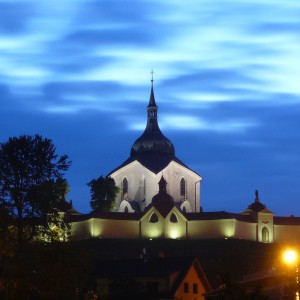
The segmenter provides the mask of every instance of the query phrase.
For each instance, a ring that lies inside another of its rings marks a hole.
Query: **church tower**
[[[175,156],[175,148],[172,142],[164,136],[159,127],[158,120],[158,108],[156,104],[154,93],[153,79],[152,77],[149,102],[147,108],[147,121],[145,129],[141,136],[132,145],[129,158],[118,167],[107,175],[114,179],[116,184],[121,190],[121,192],[116,200],[116,211],[121,212],[127,212],[144,211],[147,206],[151,204],[153,196],[157,194],[158,190],[158,183],[163,176],[168,184],[168,188],[167,193],[173,197],[175,205],[184,212],[200,212],[200,186],[202,177],[187,166]]]

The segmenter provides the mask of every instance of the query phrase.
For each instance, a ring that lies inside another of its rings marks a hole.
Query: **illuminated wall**
[[[93,219],[91,230],[92,237],[111,238],[139,238],[139,221],[126,220],[126,221],[122,220],[106,219]]]
[[[257,233],[258,241],[261,242],[271,243],[274,241],[274,237],[273,232],[274,232],[273,227],[273,213],[269,213],[259,212],[258,215],[257,222],[258,220],[257,229]]]
[[[239,221],[235,220],[235,233],[234,238],[249,240],[256,241],[257,239],[257,223],[252,223]]]
[[[187,221],[183,216],[177,209],[172,209],[165,219],[165,236],[166,238],[177,239],[185,239],[186,237],[186,227]]]
[[[219,220],[203,220],[189,221],[188,224],[188,238],[217,238],[234,237],[235,231],[235,224],[234,219],[223,219]]]
[[[300,226],[290,225],[274,225],[274,242],[292,242],[299,241],[300,235]]]
[[[290,242],[297,241],[300,236],[300,227],[295,220],[295,225],[274,225],[273,220],[273,214],[269,212],[265,212],[253,213],[253,222],[244,222],[234,218],[228,219],[206,220],[187,220],[188,214],[184,215],[174,206],[165,218],[152,206],[140,219],[134,220],[115,220],[116,214],[112,215],[112,218],[103,219],[99,218],[93,218],[83,221],[73,222],[71,226],[71,239],[81,239],[93,237],[106,238],[145,238],[150,239],[159,238],[182,239],[231,238],[235,238],[269,243],[276,242]],[[290,217],[283,222],[291,222]]]
[[[165,223],[164,219],[162,216],[157,210],[152,207],[142,218],[141,221],[141,237],[144,238],[159,238],[164,237],[165,231],[165,227],[164,223]]]
[[[71,225],[71,239],[82,239],[89,238],[91,237],[92,219],[89,220],[88,220],[77,222],[73,222]]]

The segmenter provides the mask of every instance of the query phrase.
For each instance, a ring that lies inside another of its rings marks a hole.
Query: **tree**
[[[67,182],[64,178],[64,172],[68,170],[71,163],[68,159],[67,155],[58,156],[54,145],[51,140],[38,135],[32,136],[26,135],[22,135],[18,137],[12,137],[5,143],[0,143],[0,206],[7,208],[10,216],[14,221],[14,227],[17,231],[17,240],[19,245],[30,239],[38,234],[37,229],[44,225],[41,220],[61,201],[64,200],[68,190],[68,186]]]
[[[116,185],[115,187],[115,182],[113,178],[100,176],[98,179],[94,179],[89,182],[88,185],[90,188],[91,199],[90,204],[91,207],[93,212],[100,211],[110,211],[114,208],[115,204],[115,199],[120,190]]]

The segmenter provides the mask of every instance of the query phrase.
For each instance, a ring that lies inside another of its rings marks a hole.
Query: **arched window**
[[[170,222],[175,223],[179,222],[178,221],[177,216],[176,217],[175,213],[172,213],[170,217]]]
[[[128,195],[128,181],[126,177],[123,179],[122,185],[123,189],[123,198],[124,198],[126,199]]]
[[[155,223],[158,222],[158,217],[156,213],[153,213],[150,218],[149,222],[151,223]]]
[[[265,227],[263,227],[262,232],[262,242],[267,243],[269,243],[269,230]]]
[[[186,194],[186,183],[184,178],[181,178],[180,183],[180,196],[185,196]]]

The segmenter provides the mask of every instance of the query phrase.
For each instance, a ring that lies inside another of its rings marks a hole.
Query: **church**
[[[86,214],[77,213],[71,206],[61,212],[68,216],[71,223],[71,239],[100,238],[150,239],[159,238],[186,239],[235,238],[267,243],[278,242],[289,242],[298,240],[300,233],[300,218],[292,216],[288,217],[275,216],[264,204],[260,202],[258,191],[255,192],[255,199],[244,211],[237,213],[223,211],[211,212],[202,211],[200,194],[202,177],[195,171],[190,168],[175,155],[175,148],[173,144],[160,130],[158,119],[158,107],[156,103],[152,77],[150,96],[147,108],[147,122],[144,132],[132,145],[129,158],[114,169],[107,176],[112,177],[121,192],[117,195],[115,210],[110,212],[101,212]]]

